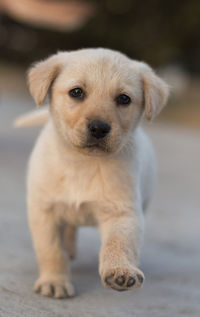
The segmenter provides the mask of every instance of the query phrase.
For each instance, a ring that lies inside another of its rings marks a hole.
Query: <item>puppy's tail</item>
[[[47,107],[45,107],[45,108],[37,110],[32,111],[24,114],[18,117],[14,122],[14,127],[21,127],[36,126],[45,124],[48,121],[49,117],[49,111]]]

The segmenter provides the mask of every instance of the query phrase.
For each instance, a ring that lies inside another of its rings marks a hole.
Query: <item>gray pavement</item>
[[[98,274],[98,264],[99,236],[96,229],[86,228],[80,229],[78,243],[78,257],[72,264],[72,279],[76,289],[76,297],[72,299],[57,300],[41,297],[33,293],[32,287],[37,275],[37,268],[27,223],[25,200],[25,176],[28,157],[38,132],[36,128],[17,130],[12,129],[11,124],[14,117],[30,109],[30,100],[16,91],[16,95],[2,94],[0,102],[0,317],[47,317],[98,317],[111,316],[115,317],[130,316],[155,317],[200,316],[200,145],[200,131],[193,132],[163,125],[153,124],[146,127],[155,145],[159,164],[159,179],[153,202],[146,218],[146,231],[141,260],[141,267],[147,277],[143,289],[127,292],[118,292],[104,288],[101,284]]]

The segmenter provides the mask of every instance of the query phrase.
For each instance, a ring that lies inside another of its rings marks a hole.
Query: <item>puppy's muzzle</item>
[[[111,129],[110,125],[107,123],[102,121],[96,120],[92,120],[88,125],[88,129],[90,136],[95,137],[93,138],[99,139],[103,138],[108,135]]]

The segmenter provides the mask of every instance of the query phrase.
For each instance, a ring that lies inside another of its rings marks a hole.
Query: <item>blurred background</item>
[[[6,0],[0,0],[0,77],[1,91],[6,85],[5,76],[11,85],[14,76],[14,86],[11,91],[15,90],[16,77],[24,72],[30,64],[60,50],[71,50],[88,47],[107,47],[119,50],[127,54],[132,58],[145,61],[155,68],[160,75],[171,85],[171,96],[170,103],[162,113],[160,119],[182,124],[195,128],[200,128],[200,107],[199,103],[200,89],[200,2],[196,0],[171,0],[165,1],[153,0],[149,1],[133,0],[87,0],[22,0],[18,1]]]
[[[200,194],[200,0],[98,0],[0,0],[0,316],[33,317],[87,316],[100,317],[141,317],[200,316],[200,243],[199,216]],[[145,127],[155,146],[159,164],[159,179],[154,200],[146,218],[145,241],[141,259],[141,267],[146,277],[145,285],[141,291],[119,293],[104,289],[101,285],[98,273],[98,263],[99,237],[96,230],[88,228],[81,229],[78,241],[78,257],[72,264],[72,276],[78,295],[74,300],[56,301],[34,295],[32,289],[33,283],[37,276],[37,267],[28,228],[26,212],[26,194],[25,177],[28,158],[40,128],[14,129],[12,123],[17,116],[34,108],[34,103],[28,91],[26,81],[26,72],[31,63],[44,58],[58,51],[100,46],[119,50],[135,59],[142,60],[150,64],[156,71],[171,86],[171,96],[168,104],[153,124],[146,124]]]

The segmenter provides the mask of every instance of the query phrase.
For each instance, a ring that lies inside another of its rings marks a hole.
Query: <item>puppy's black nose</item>
[[[93,120],[88,124],[88,128],[91,136],[92,136],[98,139],[103,138],[108,134],[111,128],[110,125],[104,122],[97,120]]]

